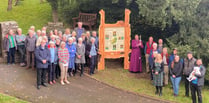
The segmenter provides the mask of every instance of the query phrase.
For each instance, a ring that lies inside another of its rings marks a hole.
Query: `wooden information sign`
[[[131,31],[129,22],[130,16],[131,11],[129,9],[125,9],[125,21],[119,21],[115,24],[105,24],[105,14],[104,10],[102,10],[99,12],[101,17],[99,31],[99,53],[101,56],[98,65],[98,70],[102,70],[105,69],[105,59],[110,59],[123,58],[124,56],[124,69],[129,69],[129,54],[131,50],[130,49],[130,33]]]

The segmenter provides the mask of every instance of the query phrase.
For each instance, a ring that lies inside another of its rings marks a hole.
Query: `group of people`
[[[47,29],[48,28],[44,27],[40,30],[35,31],[35,26],[31,26],[29,30],[27,35],[22,34],[22,29],[18,28],[16,34],[13,30],[9,30],[7,35],[5,35],[3,43],[3,47],[7,55],[7,64],[10,65],[15,64],[15,53],[17,49],[20,55],[20,66],[28,68],[37,69],[37,89],[40,89],[40,85],[47,87],[46,75],[48,74],[48,83],[52,85],[56,83],[55,77],[56,78],[60,77],[60,82],[62,85],[69,84],[68,77],[67,79],[69,73],[69,76],[74,76],[77,72],[78,69],[80,69],[80,76],[83,76],[84,68],[85,66],[90,68],[90,75],[94,74],[97,65],[98,45],[98,41],[97,32],[95,31],[90,32],[85,30],[82,26],[82,22],[78,22],[78,27],[71,32],[69,28],[65,30],[64,34],[56,29],[47,33]]]
[[[145,57],[146,61],[146,73],[150,73],[150,77],[153,82],[153,83],[156,88],[156,92],[154,93],[162,97],[162,87],[168,85],[168,81],[170,80],[172,84],[172,86],[174,93],[175,98],[179,93],[179,86],[182,78],[184,80],[185,86],[185,96],[189,97],[189,90],[191,90],[192,99],[193,103],[196,103],[196,92],[198,99],[198,103],[202,103],[202,99],[201,90],[204,85],[204,78],[206,70],[203,64],[201,59],[196,59],[193,57],[193,53],[190,51],[188,51],[187,56],[186,58],[182,58],[178,55],[178,51],[175,47],[170,55],[168,53],[168,48],[164,47],[162,38],[158,40],[158,44],[153,41],[153,37],[149,37],[149,41],[146,42],[144,46],[138,35],[135,35],[135,39],[133,40],[132,41],[132,50],[131,54],[130,67],[129,71],[132,72],[142,72],[142,60],[141,49],[144,48]]]
[[[16,49],[20,54],[20,66],[26,66],[26,68],[30,68],[34,69],[36,66],[37,72],[37,89],[40,89],[40,85],[47,86],[46,81],[46,76],[48,72],[48,83],[52,85],[56,83],[55,78],[61,77],[59,82],[63,85],[70,83],[67,78],[69,72],[69,76],[72,76],[76,74],[78,69],[80,69],[80,76],[83,76],[84,66],[88,66],[90,69],[89,75],[94,74],[95,69],[97,65],[98,49],[99,42],[96,31],[90,32],[85,30],[82,26],[82,22],[78,22],[78,27],[71,32],[69,28],[65,30],[64,34],[56,29],[47,33],[47,29],[48,28],[44,27],[40,30],[35,31],[35,27],[31,26],[29,30],[27,35],[22,34],[22,29],[18,28],[16,33],[13,32],[13,30],[9,30],[7,35],[5,35],[3,45],[4,50],[7,52],[7,61],[8,65],[15,64],[15,55]],[[130,63],[130,72],[142,72],[142,60],[141,49],[144,48],[144,50],[146,61],[146,72],[150,73],[150,77],[153,83],[156,88],[156,94],[162,97],[162,90],[163,86],[168,85],[169,78],[171,82],[174,92],[174,96],[178,96],[179,92],[179,85],[182,78],[184,79],[185,83],[185,95],[189,97],[189,89],[191,89],[193,103],[196,103],[196,93],[197,91],[198,99],[199,103],[203,103],[202,102],[201,90],[204,84],[205,67],[204,67],[201,59],[197,59],[197,60],[193,57],[192,52],[188,52],[187,57],[183,59],[179,56],[176,48],[174,48],[172,54],[168,55],[168,48],[164,47],[162,39],[159,39],[158,44],[153,41],[153,37],[149,37],[149,41],[144,44],[137,34],[132,41],[132,49]]]

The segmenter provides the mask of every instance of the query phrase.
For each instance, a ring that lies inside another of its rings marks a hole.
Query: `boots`
[[[157,85],[156,87],[156,91],[155,94],[157,95],[159,93],[159,89]]]
[[[159,96],[162,96],[162,86],[159,87],[160,91]]]

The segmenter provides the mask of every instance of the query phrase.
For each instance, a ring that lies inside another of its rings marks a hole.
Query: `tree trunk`
[[[8,0],[8,6],[7,11],[13,10],[12,9],[12,0]]]
[[[58,11],[56,9],[52,9],[52,12],[53,22],[58,22]]]
[[[19,1],[20,0],[16,0],[15,2],[15,6],[17,6]]]
[[[40,3],[43,3],[44,1],[45,0],[40,0]]]

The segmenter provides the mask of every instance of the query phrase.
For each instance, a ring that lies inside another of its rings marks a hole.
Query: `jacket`
[[[92,47],[92,43],[90,43],[86,45],[86,50],[85,55],[88,56],[90,55],[91,47]],[[96,52],[98,53],[98,47],[95,43]]]
[[[34,35],[32,38],[28,36],[27,35],[25,42],[25,44],[26,50],[31,52],[35,50],[36,44],[36,37]]]
[[[184,67],[183,72],[185,76],[189,76],[193,69],[195,64],[196,60],[197,59],[193,58],[190,60],[187,58],[185,58],[184,61]]]
[[[3,49],[7,51],[8,53],[9,51],[9,43],[10,41],[8,37],[8,33],[4,38],[3,43]],[[13,36],[15,48],[17,49],[17,44],[16,43],[15,36]]]
[[[35,51],[36,63],[36,67],[39,69],[47,69],[50,61],[51,59],[51,57],[50,52],[48,48],[46,48],[46,45],[44,49],[40,46],[36,48]],[[42,60],[46,60],[47,62],[44,64],[43,64]]]
[[[69,57],[75,57],[76,51],[75,43],[74,45],[72,42],[71,46],[69,43],[66,43],[66,48],[68,49],[69,53]]]
[[[145,48],[144,51],[145,54],[150,54],[151,50],[153,50],[153,43],[155,43],[154,41],[150,47],[149,42],[146,42]]]
[[[54,64],[57,64],[58,62],[58,50],[56,46],[53,48],[55,49],[54,56]],[[50,52],[51,53],[50,47],[48,47]],[[51,60],[50,58],[50,62],[51,64]]]
[[[153,50],[151,50],[150,53],[148,60],[149,60],[149,64],[151,69],[153,69],[154,63]],[[159,51],[157,49],[156,51],[159,53]]]
[[[174,66],[172,67],[171,65],[170,74],[171,76],[174,75],[177,77],[181,77],[182,75],[183,64],[179,61],[180,62],[173,62],[175,61],[171,62],[174,64],[170,64]]]
[[[205,67],[202,65],[200,67],[200,75],[195,74],[195,75],[198,79],[198,86],[204,86],[204,78],[206,71]]]
[[[77,43],[76,48],[76,54],[75,63],[85,63],[86,62],[85,59],[85,47],[83,43],[80,47]],[[81,55],[81,58],[80,59],[76,56]]]

